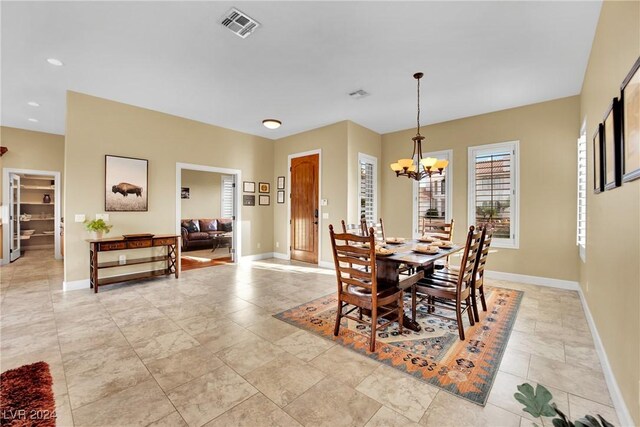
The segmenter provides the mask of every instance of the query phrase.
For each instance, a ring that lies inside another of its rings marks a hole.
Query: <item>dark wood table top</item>
[[[395,251],[393,255],[385,256],[377,255],[375,259],[379,262],[385,262],[401,264],[402,263],[417,266],[424,266],[433,263],[434,261],[448,256],[463,249],[463,246],[455,245],[450,249],[440,249],[437,254],[429,255],[418,253],[413,251],[417,245],[429,245],[426,243],[420,242],[416,240],[408,240],[401,244],[386,244],[385,248]]]
[[[87,242],[92,243],[117,242],[122,241],[131,241],[137,239],[128,239],[122,236],[116,236],[112,237],[99,239],[86,239]],[[142,238],[145,239],[156,239],[171,238],[180,237],[179,235],[171,234],[155,234],[152,236]]]

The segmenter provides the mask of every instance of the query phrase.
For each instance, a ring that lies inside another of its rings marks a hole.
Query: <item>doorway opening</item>
[[[62,232],[60,172],[4,168],[3,173],[3,201],[2,224],[2,265],[14,262],[27,254],[23,261],[36,260],[43,258],[60,260],[63,256]]]
[[[220,265],[236,262],[239,250],[238,209],[238,185],[240,172],[236,170],[219,168],[200,165],[177,164],[177,209],[177,232],[182,236],[181,251],[181,267],[183,271]]]
[[[320,187],[321,153],[319,149],[289,156],[289,177],[290,187],[289,210],[289,245],[290,259],[318,265],[320,249],[319,217],[320,193]]]

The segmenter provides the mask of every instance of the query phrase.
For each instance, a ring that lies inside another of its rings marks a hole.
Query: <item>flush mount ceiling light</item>
[[[262,123],[266,128],[271,129],[276,129],[280,127],[282,123],[281,122],[281,121],[274,119],[266,119],[262,121]]]
[[[54,58],[48,58],[47,61],[50,64],[56,66],[62,66],[64,65],[62,61],[58,59]]]
[[[39,107],[40,105],[39,103],[32,101],[26,103],[29,104],[27,105],[34,107]]]
[[[395,172],[397,177],[404,176],[419,181],[426,176],[431,177],[432,173],[436,170],[441,174],[448,165],[448,160],[429,157],[423,159],[422,146],[422,141],[426,138],[420,134],[420,80],[423,76],[423,72],[419,72],[412,75],[417,81],[417,131],[416,136],[412,138],[413,142],[413,153],[411,158],[401,159],[394,163],[390,164],[390,168]]]
[[[38,122],[38,119],[32,118],[28,118],[28,121],[36,123],[34,122]]]

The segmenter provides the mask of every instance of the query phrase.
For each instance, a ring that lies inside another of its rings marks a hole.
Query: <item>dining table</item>
[[[400,243],[389,243],[389,239],[382,247],[393,252],[387,255],[376,254],[376,275],[379,290],[391,287],[397,287],[406,291],[411,289],[414,284],[427,273],[433,271],[436,261],[449,256],[463,249],[463,246],[455,245],[449,248],[440,248],[436,254],[425,254],[414,251],[419,244],[423,246],[430,244],[412,239],[410,240],[405,240]],[[419,324],[404,314],[403,321],[403,327],[418,332],[421,328]],[[405,272],[412,270],[416,273],[410,274],[405,274]]]

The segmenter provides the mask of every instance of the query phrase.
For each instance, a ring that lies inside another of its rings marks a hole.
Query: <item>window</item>
[[[515,141],[474,147],[469,147],[469,185],[468,189],[469,199],[469,223],[478,226],[489,224],[494,228],[493,240],[493,246],[507,248],[518,248],[519,244],[518,219],[518,155],[519,142]]]
[[[436,170],[431,177],[425,177],[419,182],[414,182],[414,195],[413,223],[414,237],[418,237],[424,235],[424,225],[430,222],[437,223],[448,222],[451,218],[451,203],[452,175],[453,160],[452,150],[436,152],[423,153],[423,158],[430,157],[449,160],[449,164],[445,170],[441,174]]]
[[[359,218],[365,218],[368,224],[370,222],[377,223],[377,158],[361,153],[358,154],[359,175],[358,198],[358,206]]]
[[[234,181],[234,177],[230,175],[223,175],[221,183],[221,218],[233,218],[234,214],[234,192],[235,186]]]
[[[585,262],[586,254],[586,202],[587,180],[587,142],[585,125],[583,124],[581,135],[577,142],[577,162],[578,166],[577,187],[577,243],[582,261]]]

